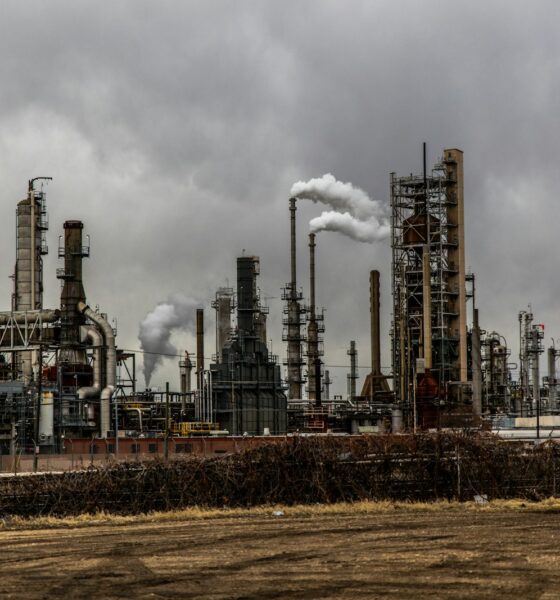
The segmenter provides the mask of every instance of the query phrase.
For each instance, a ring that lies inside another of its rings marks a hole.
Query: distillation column
[[[18,203],[16,214],[16,260],[14,276],[14,290],[12,304],[12,311],[26,311],[41,310],[43,306],[43,273],[42,256],[48,253],[45,237],[45,233],[48,228],[48,221],[46,209],[46,195],[44,191],[38,192],[34,190],[34,181],[51,178],[42,177],[31,179],[28,183],[28,194],[26,198]],[[22,372],[24,382],[29,383],[32,377],[33,352],[20,352],[16,360],[17,370]]]
[[[215,299],[212,303],[212,307],[216,309],[216,358],[217,362],[221,362],[221,355],[223,347],[230,338],[232,329],[231,324],[231,315],[234,307],[233,296],[233,288],[222,287],[217,290]]]
[[[459,339],[459,354],[457,362],[459,382],[466,383],[468,378],[467,369],[467,338],[466,315],[465,265],[464,230],[464,198],[463,151],[456,149],[445,149],[444,154],[444,162],[447,179],[447,196],[449,200],[447,214],[447,223],[450,235],[450,244],[448,252],[448,263],[449,273],[448,282],[450,289],[456,290],[456,295],[450,297],[450,303],[449,334]]]
[[[85,324],[85,316],[77,309],[80,302],[85,303],[86,299],[82,279],[82,258],[89,256],[89,247],[83,245],[82,235],[83,229],[83,222],[75,220],[69,220],[64,223],[64,246],[59,247],[59,257],[64,259],[64,269],[57,269],[57,277],[63,281],[61,296],[61,347],[58,360],[65,363],[86,364],[86,358],[85,352],[81,342],[80,327]]]

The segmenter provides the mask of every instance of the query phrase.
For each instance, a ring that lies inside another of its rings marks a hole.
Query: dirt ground
[[[273,510],[261,514],[152,522],[142,519],[126,524],[0,529],[0,598],[48,599],[59,598],[183,598],[230,599],[431,598],[493,598],[551,599],[560,597],[560,513],[501,510],[396,510],[370,514],[353,513],[273,516]]]

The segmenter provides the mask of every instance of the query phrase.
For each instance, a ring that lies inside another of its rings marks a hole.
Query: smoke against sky
[[[165,355],[172,356],[178,354],[178,349],[169,341],[174,330],[185,330],[193,328],[195,321],[196,307],[200,304],[192,298],[177,293],[170,296],[167,301],[158,303],[144,318],[140,324],[138,337],[140,341],[140,346],[144,353],[143,357],[145,382],[148,387],[154,372],[163,361]]]
[[[332,174],[328,173],[319,178],[314,178],[306,182],[300,181],[295,183],[290,190],[290,196],[302,199],[309,199],[316,203],[321,203],[331,207],[336,211],[342,213],[346,212],[360,220],[384,216],[386,212],[378,202],[372,200],[362,189],[354,187],[351,183],[338,181]]]
[[[321,231],[332,231],[341,233],[351,238],[356,241],[370,243],[387,239],[390,233],[390,228],[387,222],[380,222],[374,217],[364,221],[357,219],[348,213],[341,213],[334,211],[326,211],[319,216],[312,219],[309,224],[311,232],[315,233]]]
[[[364,191],[348,182],[344,183],[337,180],[332,174],[328,173],[319,178],[315,178],[306,182],[300,181],[294,184],[291,189],[290,195],[299,199],[306,199],[332,207],[334,211],[324,211],[320,216],[312,218],[309,224],[311,232],[315,233],[321,231],[333,231],[341,233],[356,241],[371,243],[385,239],[389,236],[390,231],[387,207],[371,199]]]
[[[10,307],[15,249],[15,204],[25,196],[29,177],[53,176],[48,192],[50,254],[45,257],[45,308],[59,305],[56,246],[65,219],[81,219],[91,240],[91,258],[83,264],[87,301],[118,320],[118,346],[138,349],[138,322],[174,290],[200,299],[206,310],[206,348],[213,350],[213,322],[210,302],[217,287],[235,282],[235,258],[245,252],[261,256],[260,288],[271,298],[268,330],[275,352],[283,359],[281,286],[289,280],[289,197],[292,184],[328,172],[388,204],[391,171],[404,175],[422,170],[422,142],[427,141],[429,167],[447,146],[465,151],[465,223],[467,264],[476,274],[476,296],[483,328],[504,334],[516,355],[517,311],[531,302],[536,320],[545,323],[551,336],[560,336],[556,247],[560,218],[558,152],[560,128],[559,3],[554,1],[488,0],[443,3],[439,0],[330,0],[298,3],[293,11],[280,1],[244,0],[231,5],[217,0],[120,0],[106,4],[89,0],[3,0],[0,4],[0,178],[2,182],[0,304]],[[381,271],[381,316],[383,367],[390,365],[390,247],[385,243],[359,245],[341,235],[324,235],[317,245],[317,301],[327,308],[325,343],[327,365],[348,365],[347,346],[355,338],[361,365],[369,364],[369,269]],[[298,280],[308,290],[307,223],[319,215],[315,203],[298,202]],[[177,361],[164,361],[151,383],[178,385]],[[194,350],[196,340],[190,331],[176,331],[172,339],[179,349]],[[331,392],[345,394],[347,367],[329,369],[335,381]]]

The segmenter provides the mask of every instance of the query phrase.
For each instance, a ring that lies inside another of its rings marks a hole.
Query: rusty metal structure
[[[459,149],[444,149],[442,158],[428,174],[426,167],[426,154],[424,145],[424,174],[400,177],[391,173],[393,327],[392,332],[392,357],[396,396],[409,424],[429,427],[438,424],[442,407],[446,411],[465,403],[469,397],[467,343],[464,231],[463,154]]]

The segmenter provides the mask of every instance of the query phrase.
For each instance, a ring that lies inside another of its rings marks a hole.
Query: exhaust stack
[[[320,344],[321,340],[320,335],[324,330],[322,314],[317,314],[316,306],[315,285],[315,258],[316,238],[314,233],[309,233],[309,239],[310,261],[310,304],[308,312],[307,351],[308,395],[309,401],[314,401],[318,407],[321,402],[321,388],[322,390],[321,375]]]
[[[287,344],[288,399],[302,399],[302,366],[301,335],[301,308],[300,303],[302,296],[297,290],[296,257],[296,198],[290,198],[290,238],[291,260],[291,280],[285,291],[283,298],[287,301],[287,318],[284,322],[287,327],[287,334],[283,336]]]

